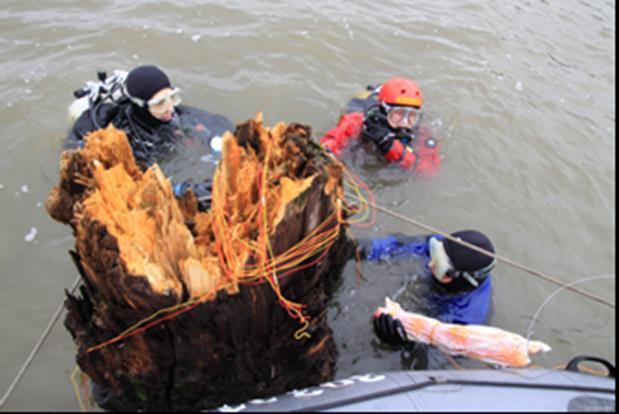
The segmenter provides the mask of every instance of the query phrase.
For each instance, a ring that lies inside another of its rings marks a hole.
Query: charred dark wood
[[[176,201],[156,166],[142,173],[130,157],[129,148],[117,131],[108,130],[87,141],[86,148],[64,156],[60,184],[51,193],[46,206],[53,218],[72,225],[77,242],[72,256],[84,282],[78,295],[67,294],[65,325],[78,347],[76,362],[93,382],[113,395],[112,409],[163,411],[180,411],[212,408],[315,385],[333,378],[337,351],[327,319],[327,301],[345,263],[353,254],[353,246],[337,213],[342,187],[341,170],[311,140],[310,128],[298,124],[266,130],[258,117],[239,126],[233,137],[227,137],[228,157],[219,168],[220,197],[228,197],[226,214],[241,221],[234,231],[247,239],[246,244],[259,242],[261,227],[252,227],[260,199],[259,188],[268,189],[270,242],[273,255],[281,255],[311,234],[321,223],[336,236],[327,249],[305,258],[290,274],[279,274],[278,284],[285,299],[304,305],[303,314],[308,318],[307,335],[298,335],[301,324],[283,307],[274,289],[267,283],[240,279],[231,284],[225,271],[214,265],[225,259],[215,257],[216,211],[200,213],[192,194]],[[102,347],[97,347],[157,311],[199,298],[194,308],[137,333]],[[256,188],[262,162],[270,172],[269,181]],[[259,265],[259,259],[248,254],[246,265]],[[256,176],[238,177],[241,166],[244,174],[253,171]],[[270,145],[277,146],[267,158],[266,152]]]

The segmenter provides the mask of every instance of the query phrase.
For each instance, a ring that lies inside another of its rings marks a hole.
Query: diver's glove
[[[381,313],[374,316],[373,321],[374,330],[379,339],[383,342],[393,346],[401,346],[407,344],[409,341],[405,330],[401,320],[395,319],[390,315],[385,313]]]
[[[202,182],[193,184],[192,189],[198,201],[198,206],[200,211],[205,211],[210,209],[212,196],[212,181],[208,179]]]
[[[385,121],[381,120],[381,116],[370,112],[364,120],[362,135],[365,140],[373,142],[382,155],[384,155],[388,153],[393,145],[396,136],[390,129]]]
[[[173,184],[173,192],[175,197],[179,198],[183,196],[187,190],[191,188],[195,196],[198,201],[198,207],[200,211],[205,211],[209,209],[211,204],[212,184],[212,180],[207,179],[202,182],[196,183],[192,183],[191,180],[186,181],[179,183]]]

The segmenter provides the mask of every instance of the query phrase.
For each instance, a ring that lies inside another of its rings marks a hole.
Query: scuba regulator
[[[111,76],[108,76],[106,71],[98,71],[97,76],[98,82],[92,81],[87,81],[83,87],[78,89],[73,92],[74,96],[78,101],[87,98],[88,106],[84,109],[89,111],[91,119],[96,128],[101,128],[97,121],[97,113],[103,103],[108,103],[120,105],[129,101],[123,91],[123,85],[129,72],[120,70],[115,70]]]

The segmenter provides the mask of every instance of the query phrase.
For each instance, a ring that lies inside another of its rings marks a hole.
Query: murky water
[[[50,220],[42,204],[57,178],[60,145],[67,131],[66,109],[74,91],[99,70],[128,69],[142,63],[158,63],[185,92],[185,103],[242,121],[263,110],[267,126],[280,120],[310,123],[317,138],[334,124],[346,100],[366,85],[400,74],[418,79],[426,99],[426,109],[447,144],[442,170],[434,179],[410,178],[392,169],[382,169],[362,156],[351,154],[350,164],[373,189],[380,204],[447,232],[478,227],[491,236],[499,254],[570,282],[586,277],[615,274],[615,4],[609,1],[513,1],[463,5],[447,1],[363,1],[262,2],[250,0],[224,1],[3,1],[0,11],[0,110],[2,154],[0,161],[0,269],[0,393],[4,393],[78,274],[67,253],[74,243],[69,229]],[[340,351],[338,376],[414,366],[415,362],[380,346],[371,332],[370,314],[405,283],[407,270],[397,263],[364,267],[367,282],[357,283],[352,265],[348,266],[329,313]],[[578,354],[597,355],[615,361],[615,310],[572,293],[563,291],[546,306],[534,327],[535,337],[549,343],[554,351],[534,361],[550,368]],[[67,331],[59,322],[5,407],[14,410],[79,410],[69,378],[74,366],[74,346]],[[536,309],[557,287],[500,262],[495,273],[493,325],[525,335]],[[366,237],[401,231],[413,234],[422,230],[380,214],[375,228],[354,233]],[[615,302],[615,278],[582,283],[580,287]]]

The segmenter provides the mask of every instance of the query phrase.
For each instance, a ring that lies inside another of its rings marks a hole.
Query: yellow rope
[[[203,298],[195,298],[185,302],[165,308],[159,310],[147,317],[139,321],[122,332],[118,336],[122,336],[138,328],[142,325],[158,317],[159,315],[177,310],[178,310],[187,306],[195,303]]]
[[[310,338],[311,338],[311,335],[307,332],[305,331],[308,329],[309,325],[309,321],[305,320],[304,326],[297,330],[294,334],[294,339],[299,340],[303,337]]]
[[[70,375],[70,379],[72,384],[79,404],[82,412],[85,412],[86,410],[82,400],[80,390],[79,392],[79,387],[77,384],[77,380],[76,382],[75,377],[79,372],[79,367],[77,364],[72,374]]]

